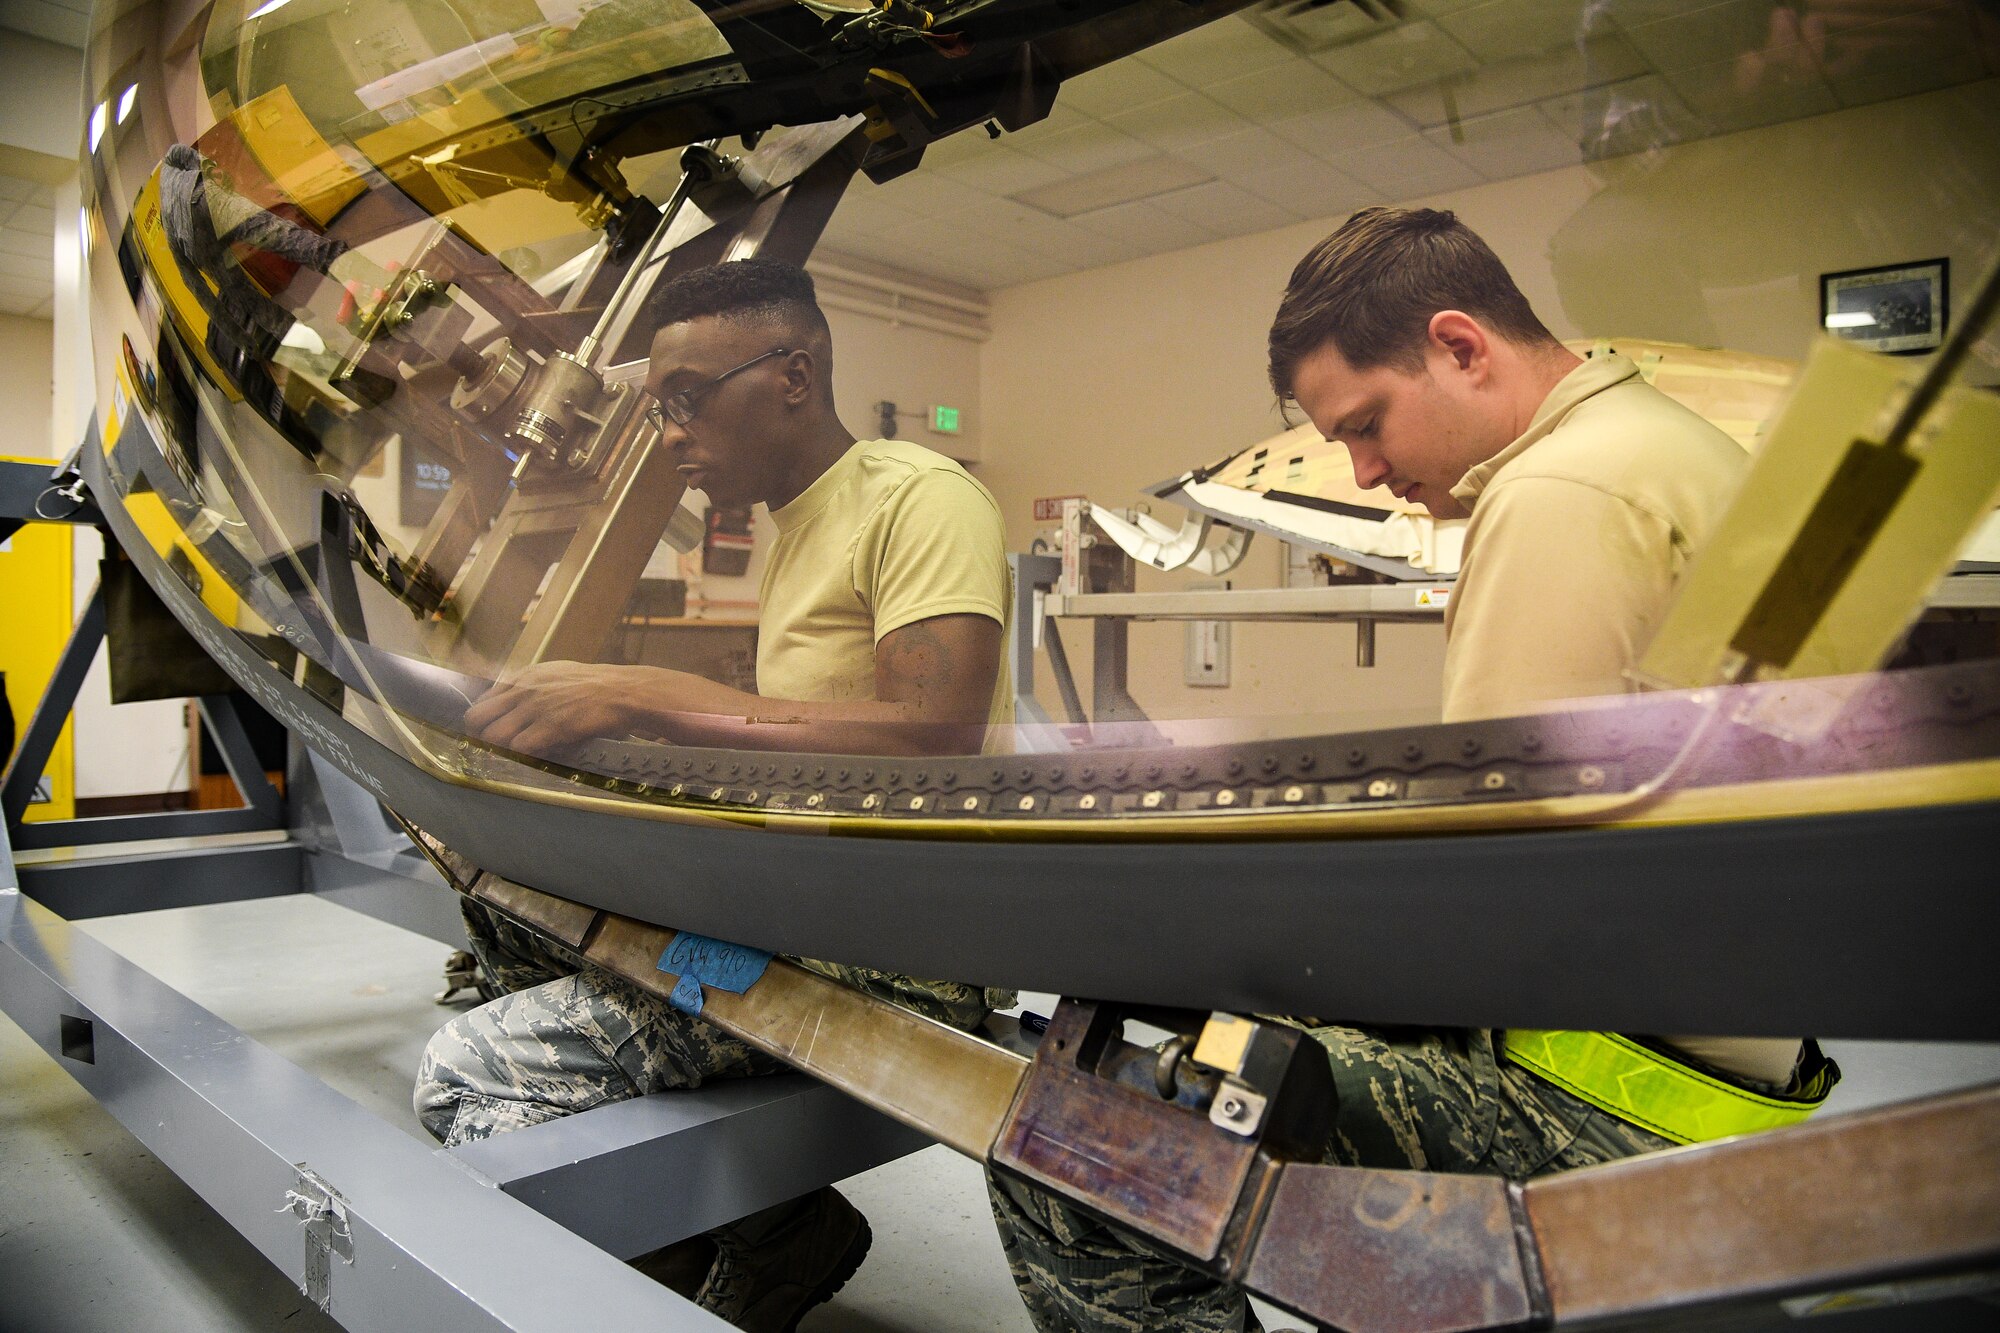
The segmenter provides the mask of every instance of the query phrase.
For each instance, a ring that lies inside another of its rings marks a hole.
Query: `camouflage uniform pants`
[[[1323,1160],[1335,1164],[1505,1175],[1516,1180],[1672,1146],[1667,1141],[1611,1116],[1496,1058],[1493,1034],[1486,1030],[1368,1029],[1320,1025],[1307,1030],[1327,1050],[1339,1104]],[[1017,1180],[989,1173],[990,1200],[1013,1278],[1040,1333],[1131,1333],[1167,1329],[1211,1333],[1242,1333],[1259,1327],[1242,1290],[1192,1270],[1142,1239]]]
[[[554,941],[467,900],[464,907],[471,947],[489,981],[506,994],[449,1022],[429,1041],[419,1068],[413,1102],[423,1127],[448,1147],[618,1101],[663,1090],[696,1088],[709,1080],[779,1073],[788,1067],[654,995],[595,967]],[[963,1029],[977,1025],[990,1010],[1013,1003],[1010,993],[807,960],[793,962]]]

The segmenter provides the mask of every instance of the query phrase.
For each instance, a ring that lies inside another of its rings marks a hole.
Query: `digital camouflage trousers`
[[[1372,1029],[1312,1025],[1306,1029],[1326,1049],[1339,1101],[1323,1160],[1334,1164],[1504,1175],[1518,1180],[1672,1146],[1669,1141],[1628,1124],[1496,1058],[1493,1033],[1486,1030]],[[989,1195],[1012,1275],[1039,1333],[1138,1333],[1156,1330],[1239,1333],[1260,1327],[1242,1290],[1197,1272],[1140,1238],[1015,1179],[989,1173]]]
[[[449,1147],[655,1091],[696,1088],[711,1080],[782,1072],[786,1066],[654,995],[595,967],[555,941],[469,900],[463,903],[471,949],[499,998],[459,1016],[435,1033],[422,1056],[413,1101],[419,1120],[431,1135]],[[795,960],[802,966],[963,1029],[976,1026],[990,1010],[1012,1004],[1012,993],[808,960]]]

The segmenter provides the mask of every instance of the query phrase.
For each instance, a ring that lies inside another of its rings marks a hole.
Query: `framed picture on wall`
[[[1899,265],[1828,273],[1820,278],[1822,327],[1829,333],[1884,353],[1917,354],[1937,348],[1942,342],[1947,323],[1948,259],[1940,258]]]

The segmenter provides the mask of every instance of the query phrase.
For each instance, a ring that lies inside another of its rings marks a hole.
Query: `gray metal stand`
[[[456,898],[362,788],[294,744],[284,799],[264,780],[228,699],[201,701],[233,776],[256,793],[246,809],[0,826],[0,1008],[175,1173],[346,1329],[571,1329],[578,1319],[577,1291],[589,1291],[589,1314],[621,1326],[692,1330],[730,1327],[619,1262],[922,1148],[929,1140],[806,1076],[791,1074],[624,1102],[454,1150],[426,1149],[73,926],[95,916],[308,892],[451,945],[465,942]],[[93,602],[15,765],[37,775],[47,758],[29,752],[44,733],[51,744],[102,633],[101,604]],[[9,832],[25,833],[18,870]]]

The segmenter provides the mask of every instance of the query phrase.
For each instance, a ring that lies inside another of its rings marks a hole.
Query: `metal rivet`
[[[807,805],[816,807],[822,804],[823,797],[819,794],[815,793],[807,796]]]
[[[864,797],[862,805],[864,809],[875,809],[879,802],[878,795],[870,794]]]
[[[1348,763],[1353,766],[1363,765],[1367,759],[1366,751],[1358,747],[1352,747],[1346,753],[1346,758]]]
[[[1235,792],[1225,789],[1217,793],[1215,800],[1217,806],[1232,806],[1237,798]]]
[[[1413,742],[1405,744],[1402,748],[1402,756],[1406,761],[1413,762],[1421,759],[1423,752],[1421,746]]]
[[[1025,811],[1030,811],[1034,809],[1035,803],[1035,798],[1031,795],[1025,795],[1019,798],[1018,805],[1018,809]]]
[[[978,805],[978,797],[974,796],[968,796],[963,799],[962,807],[964,810],[971,811],[976,810]]]
[[[1226,772],[1231,776],[1235,776],[1239,775],[1243,772],[1244,764],[1240,759],[1232,758],[1226,762]]]
[[[1396,786],[1390,781],[1385,779],[1377,779],[1370,782],[1367,789],[1367,795],[1379,798],[1393,794]]]
[[[1461,742],[1461,752],[1468,758],[1478,755],[1482,748],[1481,742],[1476,738],[1469,737]]]
[[[918,795],[910,798],[908,808],[912,810],[920,810],[924,807],[925,801],[925,797]]]
[[[1159,791],[1149,791],[1142,796],[1141,803],[1144,808],[1156,808],[1162,803],[1163,793]]]
[[[1303,787],[1294,785],[1286,788],[1283,794],[1283,798],[1286,802],[1295,803],[1302,801],[1305,795]]]
[[[1097,796],[1088,794],[1081,797],[1078,802],[1078,807],[1083,810],[1094,810],[1097,805]]]
[[[1577,778],[1580,785],[1587,788],[1594,788],[1602,786],[1605,780],[1605,775],[1602,769],[1596,766],[1585,766],[1579,769]]]
[[[1483,779],[1483,786],[1489,790],[1497,790],[1504,789],[1507,784],[1507,778],[1505,772],[1498,770],[1494,770],[1486,774]]]

